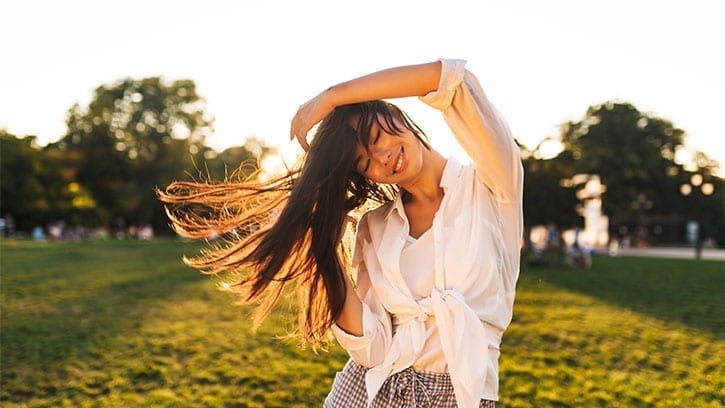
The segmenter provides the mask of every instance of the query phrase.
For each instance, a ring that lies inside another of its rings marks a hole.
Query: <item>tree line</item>
[[[197,92],[195,84],[192,80],[165,81],[159,76],[139,80],[127,79],[97,87],[90,103],[85,108],[76,104],[67,111],[67,132],[57,141],[42,147],[38,146],[34,136],[18,137],[0,129],[0,215],[14,219],[17,229],[27,231],[38,225],[42,226],[62,220],[68,225],[82,225],[88,227],[102,227],[112,230],[135,225],[151,225],[158,232],[170,232],[163,208],[155,197],[154,188],[164,186],[176,179],[221,179],[244,163],[250,163],[244,173],[253,174],[258,159],[273,150],[259,140],[251,139],[245,144],[218,152],[205,144],[205,138],[213,133],[213,118],[205,111],[205,101]]]
[[[145,223],[160,232],[170,232],[164,212],[153,191],[173,180],[196,178],[220,180],[243,163],[252,163],[246,173],[251,175],[259,158],[274,151],[258,139],[249,139],[246,143],[218,152],[205,144],[206,137],[212,134],[214,122],[192,80],[165,81],[160,77],[125,79],[97,87],[88,106],[73,105],[68,111],[66,133],[57,141],[41,147],[34,136],[20,137],[0,129],[0,216],[11,215],[20,231],[64,219],[67,224],[113,229]],[[608,102],[588,107],[581,120],[564,123],[556,140],[563,148],[555,157],[543,157],[541,145],[531,149],[521,146],[525,174],[524,213],[526,226],[553,224],[561,228],[582,226],[582,183],[577,174],[597,174],[606,188],[602,195],[603,211],[609,218],[611,235],[630,234],[643,227],[653,243],[682,243],[688,220],[699,221],[701,237],[708,237],[725,246],[724,180],[717,176],[718,164],[699,151],[691,168],[675,161],[676,152],[684,147],[685,131],[674,126],[670,121],[641,112],[629,102]]]
[[[598,175],[604,187],[602,195],[602,211],[609,219],[609,232],[612,237],[630,236],[645,240],[650,244],[681,244],[685,242],[687,223],[693,221],[698,222],[700,245],[705,238],[725,246],[725,192],[723,178],[716,176],[720,165],[702,152],[696,152],[693,163],[687,166],[675,161],[676,152],[684,148],[685,131],[674,126],[671,121],[641,112],[630,103],[609,101],[598,105],[590,106],[581,120],[564,123],[557,141],[562,144],[562,151],[553,158],[541,158],[541,146],[523,152],[525,172],[524,211],[526,225],[552,224],[562,227],[581,227],[583,219],[577,215],[581,212],[582,202],[589,198],[582,195],[584,178],[577,179],[576,175]]]

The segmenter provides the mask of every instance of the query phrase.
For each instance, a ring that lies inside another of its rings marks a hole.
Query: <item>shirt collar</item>
[[[456,158],[449,156],[443,170],[443,173],[441,178],[440,185],[447,192],[450,187],[455,185],[456,182],[460,175],[462,167],[461,163]],[[396,211],[401,218],[404,218],[404,207],[402,201],[402,194],[399,192],[392,203],[386,211],[384,220],[387,220]]]

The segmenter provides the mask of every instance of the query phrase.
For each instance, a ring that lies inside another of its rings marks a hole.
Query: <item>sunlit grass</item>
[[[725,317],[723,313],[725,274],[722,263],[701,261],[623,258],[617,259],[595,258],[593,270],[545,269],[525,271],[520,280],[514,320],[503,340],[501,366],[502,397],[506,407],[553,406],[560,407],[681,407],[722,406],[725,369],[722,360],[725,350],[722,333],[725,326]]]
[[[337,345],[316,354],[292,341],[278,340],[294,327],[293,316],[279,312],[270,317],[255,335],[250,331],[249,308],[232,306],[233,299],[217,290],[215,280],[182,266],[180,256],[193,254],[200,246],[168,239],[148,242],[121,241],[70,243],[44,243],[0,241],[0,405],[10,407],[30,406],[187,407],[320,407],[336,373],[347,358]],[[514,319],[502,345],[500,407],[722,406],[725,349],[723,312],[725,273],[722,262],[620,258],[595,258],[593,270],[575,271],[564,268],[526,269],[522,272]]]

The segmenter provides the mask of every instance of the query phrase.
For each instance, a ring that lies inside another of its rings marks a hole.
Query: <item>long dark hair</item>
[[[397,106],[382,100],[339,106],[321,122],[301,165],[282,176],[263,182],[250,179],[217,182],[175,181],[156,194],[164,204],[173,229],[180,235],[194,239],[208,239],[213,236],[222,237],[221,244],[215,243],[193,258],[184,258],[185,263],[208,274],[227,273],[232,282],[223,284],[220,288],[240,294],[240,304],[261,301],[254,314],[254,328],[258,327],[277,302],[286,283],[295,281],[299,304],[299,333],[304,340],[316,344],[325,343],[330,326],[341,313],[346,295],[345,283],[349,249],[343,242],[347,216],[366,204],[391,201],[397,193],[397,186],[372,183],[354,168],[357,143],[367,146],[371,127],[376,123],[391,134],[401,134],[406,129],[412,131],[426,147],[430,147],[422,130]],[[353,129],[350,121],[359,117],[358,125]]]

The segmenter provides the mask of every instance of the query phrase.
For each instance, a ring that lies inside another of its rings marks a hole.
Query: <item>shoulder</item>
[[[469,160],[461,162],[451,157],[449,160],[449,164],[444,173],[444,179],[443,184],[448,185],[470,185],[471,183],[480,182],[478,171],[475,165]]]
[[[482,194],[487,199],[495,198],[495,191],[486,183],[485,178],[475,164],[468,162],[461,166],[459,180],[460,186],[467,186],[478,194]]]
[[[393,208],[395,201],[389,201],[377,207],[366,212],[362,217],[360,223],[363,224],[375,226],[383,223]]]
[[[392,202],[388,202],[364,213],[357,224],[356,229],[355,250],[353,256],[353,263],[357,263],[362,261],[362,256],[366,249],[373,241],[373,236],[379,236],[384,227],[386,216],[392,207]]]

